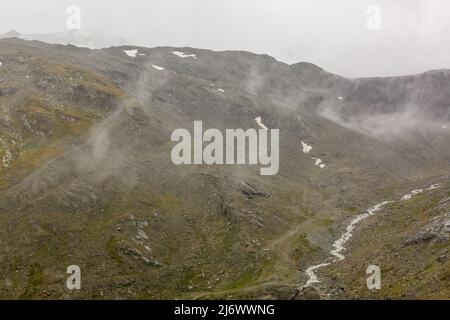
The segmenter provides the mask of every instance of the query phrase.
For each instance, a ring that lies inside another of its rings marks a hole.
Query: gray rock
[[[413,236],[408,238],[405,242],[407,245],[424,242],[432,241],[436,241],[441,242],[450,240],[450,213],[447,213],[434,218],[433,218],[430,223],[425,226],[419,233]]]

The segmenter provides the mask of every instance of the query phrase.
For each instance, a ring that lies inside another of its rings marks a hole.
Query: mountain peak
[[[6,38],[12,37],[16,37],[20,36],[20,34],[17,30],[13,29],[5,33],[0,35],[0,37],[6,37],[4,38],[8,37]]]

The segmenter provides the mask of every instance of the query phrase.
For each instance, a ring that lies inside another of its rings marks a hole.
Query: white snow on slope
[[[165,68],[155,65],[152,65],[153,68],[160,71],[165,70]]]
[[[313,157],[313,160],[315,160],[315,164],[313,165],[320,167],[321,169],[325,168],[326,165],[324,164],[320,158],[317,158]]]
[[[337,98],[342,101],[344,99],[342,98],[344,97],[340,96]]]
[[[260,115],[259,117],[255,118],[255,120],[259,127],[265,130],[268,130],[268,128],[262,123],[262,119]]]
[[[2,66],[2,62],[0,62],[0,66]]]
[[[177,51],[173,51],[172,53],[177,56],[181,58],[186,58],[191,57],[195,59],[197,59],[196,55],[194,54],[186,54],[183,52]]]
[[[324,164],[320,158],[312,158],[315,159],[315,166],[319,166],[321,169],[325,168],[326,165]]]
[[[325,168],[326,166],[327,165],[322,162],[322,159],[312,156],[312,158],[315,162],[314,165],[317,166],[321,169]],[[310,145],[309,145],[303,141],[301,141],[303,150],[304,153],[307,154],[312,150],[312,146]]]
[[[124,50],[122,51],[130,57],[136,57],[138,50]]]
[[[303,151],[306,155],[307,154],[311,151],[312,147],[313,146],[311,146],[306,143],[302,141],[301,141],[303,149]]]
[[[218,88],[217,90],[220,92],[224,93],[226,91],[224,89]]]

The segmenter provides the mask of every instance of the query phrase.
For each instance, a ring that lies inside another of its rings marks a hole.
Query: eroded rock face
[[[27,114],[23,114],[21,117],[22,120],[26,129],[28,129],[31,133],[36,134],[42,134],[46,136],[52,136],[54,129],[54,124],[51,118],[45,115],[37,113],[31,113]]]
[[[419,233],[407,239],[405,243],[408,244],[420,243],[422,242],[435,241],[439,242],[448,241],[450,238],[450,212],[449,212],[432,219],[430,223],[423,228]]]
[[[259,189],[256,187],[244,181],[240,181],[240,191],[249,199],[256,197],[265,197],[270,198],[271,196],[269,193]]]

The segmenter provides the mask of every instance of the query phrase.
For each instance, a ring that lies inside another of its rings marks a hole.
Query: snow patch
[[[165,70],[165,68],[155,65],[152,64],[152,67],[155,69],[160,71]]]
[[[136,56],[138,52],[137,48],[136,50],[124,50],[122,51],[130,57],[134,57],[132,58],[136,57]]]
[[[342,98],[344,97],[340,96],[339,95],[338,100],[342,101],[344,99]]]
[[[311,151],[312,147],[313,146],[311,146],[306,143],[302,141],[301,141],[303,149],[303,151],[306,155],[307,154]]]
[[[312,158],[314,161],[314,165],[320,167],[318,168],[322,169],[326,167],[326,164],[323,163],[322,159],[312,156]],[[310,145],[309,145],[303,141],[301,141],[303,150],[303,153],[308,154],[312,150],[312,146]]]
[[[224,93],[226,91],[224,89],[218,88],[217,90],[220,92]]]
[[[171,53],[181,58],[186,58],[191,57],[195,59],[197,59],[196,54],[185,54],[184,52],[178,51],[174,51]]]
[[[255,120],[259,127],[265,130],[268,130],[268,128],[262,123],[262,119],[260,115],[259,117],[255,118]]]
[[[313,157],[313,158],[315,161],[315,166],[317,166],[322,169],[325,168],[326,165],[324,164],[320,158],[317,158]]]

